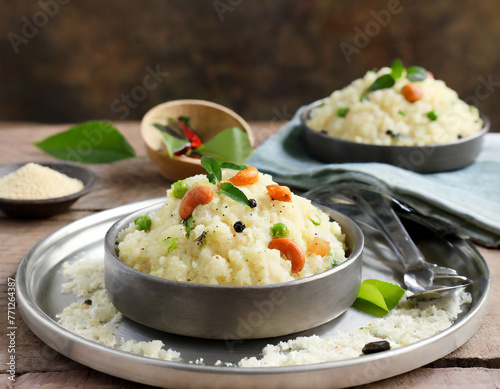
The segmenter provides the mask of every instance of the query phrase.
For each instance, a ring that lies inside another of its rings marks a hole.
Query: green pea
[[[438,116],[436,112],[435,111],[431,111],[427,113],[427,117],[432,121],[436,121],[438,118]]]
[[[287,226],[283,223],[275,223],[271,229],[271,233],[273,237],[273,238],[282,237],[286,237],[289,235],[289,231]]]
[[[180,180],[172,184],[173,195],[178,199],[182,199],[187,191],[189,190],[189,186],[184,180]]]
[[[152,222],[150,216],[148,215],[143,215],[141,216],[140,216],[134,220],[134,224],[136,225],[136,229],[141,231],[145,230],[149,230],[151,227]]]

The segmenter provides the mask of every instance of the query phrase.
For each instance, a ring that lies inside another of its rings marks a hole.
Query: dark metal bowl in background
[[[350,307],[356,298],[361,284],[362,252],[364,245],[363,235],[359,227],[350,219],[335,211],[330,211],[330,217],[339,223],[346,236],[346,243],[349,249],[347,261],[333,269],[305,278],[284,283],[260,286],[223,286],[171,281],[142,273],[123,263],[116,254],[116,243],[118,234],[139,216],[160,209],[161,203],[134,213],[120,220],[111,227],[105,237],[105,285],[111,300],[118,310],[130,319],[146,326],[170,333],[202,338],[221,339],[251,339],[281,336],[306,330],[328,322],[341,314]]]
[[[65,212],[74,203],[81,197],[90,192],[97,182],[97,177],[93,172],[86,168],[68,163],[54,162],[34,162],[42,166],[48,167],[69,177],[79,179],[84,185],[84,189],[76,193],[61,197],[37,200],[23,200],[0,198],[0,209],[7,214],[12,216],[24,218],[42,218],[47,217]],[[6,176],[30,162],[23,163],[16,163],[0,166],[0,177]]]
[[[465,167],[474,162],[481,150],[484,135],[489,131],[490,125],[488,118],[482,115],[484,126],[478,133],[450,143],[422,146],[393,146],[364,144],[335,138],[309,128],[306,124],[311,111],[320,105],[326,100],[322,99],[311,104],[305,108],[300,117],[302,130],[301,135],[307,152],[313,157],[321,161],[329,163],[347,163],[351,162],[360,163],[376,162],[389,164],[420,173],[433,173],[457,170]]]

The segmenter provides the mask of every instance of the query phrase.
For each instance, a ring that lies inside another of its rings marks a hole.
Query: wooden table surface
[[[17,310],[16,363],[16,380],[13,384],[7,377],[8,339],[5,335],[7,327],[7,279],[14,276],[20,261],[32,246],[47,235],[77,219],[107,209],[121,205],[164,195],[169,183],[159,173],[155,165],[145,157],[101,165],[89,165],[99,178],[99,184],[92,192],[78,201],[69,212],[43,220],[19,220],[0,214],[0,323],[1,327],[0,352],[2,362],[0,380],[0,387],[35,388],[142,388],[146,387],[92,370],[61,355],[47,346],[35,336],[23,322]],[[368,388],[396,388],[407,387],[428,388],[463,387],[500,388],[500,287],[497,281],[500,276],[500,251],[477,247],[490,266],[493,279],[493,285],[487,315],[477,333],[464,345],[452,353],[426,366],[396,377],[364,386]],[[0,123],[0,164],[29,161],[49,161],[53,160],[31,144],[68,128],[68,125],[44,125],[29,123]],[[136,150],[139,156],[145,156],[145,150],[141,142],[138,122],[123,122],[118,127]],[[251,123],[258,145],[281,126],[279,122]]]

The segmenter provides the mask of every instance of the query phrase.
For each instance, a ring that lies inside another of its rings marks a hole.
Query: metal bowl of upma
[[[351,219],[333,210],[323,209],[333,220],[337,221],[346,237],[346,261],[330,270],[297,280],[277,284],[254,286],[220,286],[168,280],[143,273],[125,264],[117,255],[117,242],[119,233],[130,225],[138,216],[158,210],[163,204],[157,204],[134,213],[120,220],[109,229],[105,238],[105,284],[110,299],[117,309],[131,320],[152,328],[174,334],[213,339],[251,339],[281,336],[306,330],[327,323],[347,310],[357,297],[361,283],[362,255],[364,240],[361,230]]]
[[[330,163],[368,163],[372,162],[383,163],[420,173],[436,173],[457,170],[465,167],[473,163],[481,151],[484,135],[489,131],[490,125],[489,119],[481,114],[484,125],[480,131],[470,136],[459,139],[455,142],[421,146],[408,146],[380,145],[361,143],[335,138],[325,133],[311,129],[307,124],[311,112],[326,101],[322,99],[305,107],[300,116],[301,128],[301,135],[306,151],[313,157],[323,162]]]

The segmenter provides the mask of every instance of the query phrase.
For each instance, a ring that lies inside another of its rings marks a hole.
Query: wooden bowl
[[[158,166],[163,176],[169,180],[176,181],[193,175],[205,173],[205,171],[201,166],[200,159],[183,156],[176,156],[170,159],[165,146],[160,131],[153,126],[154,123],[166,124],[169,117],[190,116],[192,126],[204,141],[210,139],[218,133],[230,127],[238,127],[247,133],[252,147],[254,143],[254,138],[250,127],[246,121],[230,109],[215,103],[202,100],[174,100],[156,106],[147,112],[141,122],[141,134],[144,141],[149,158]]]

